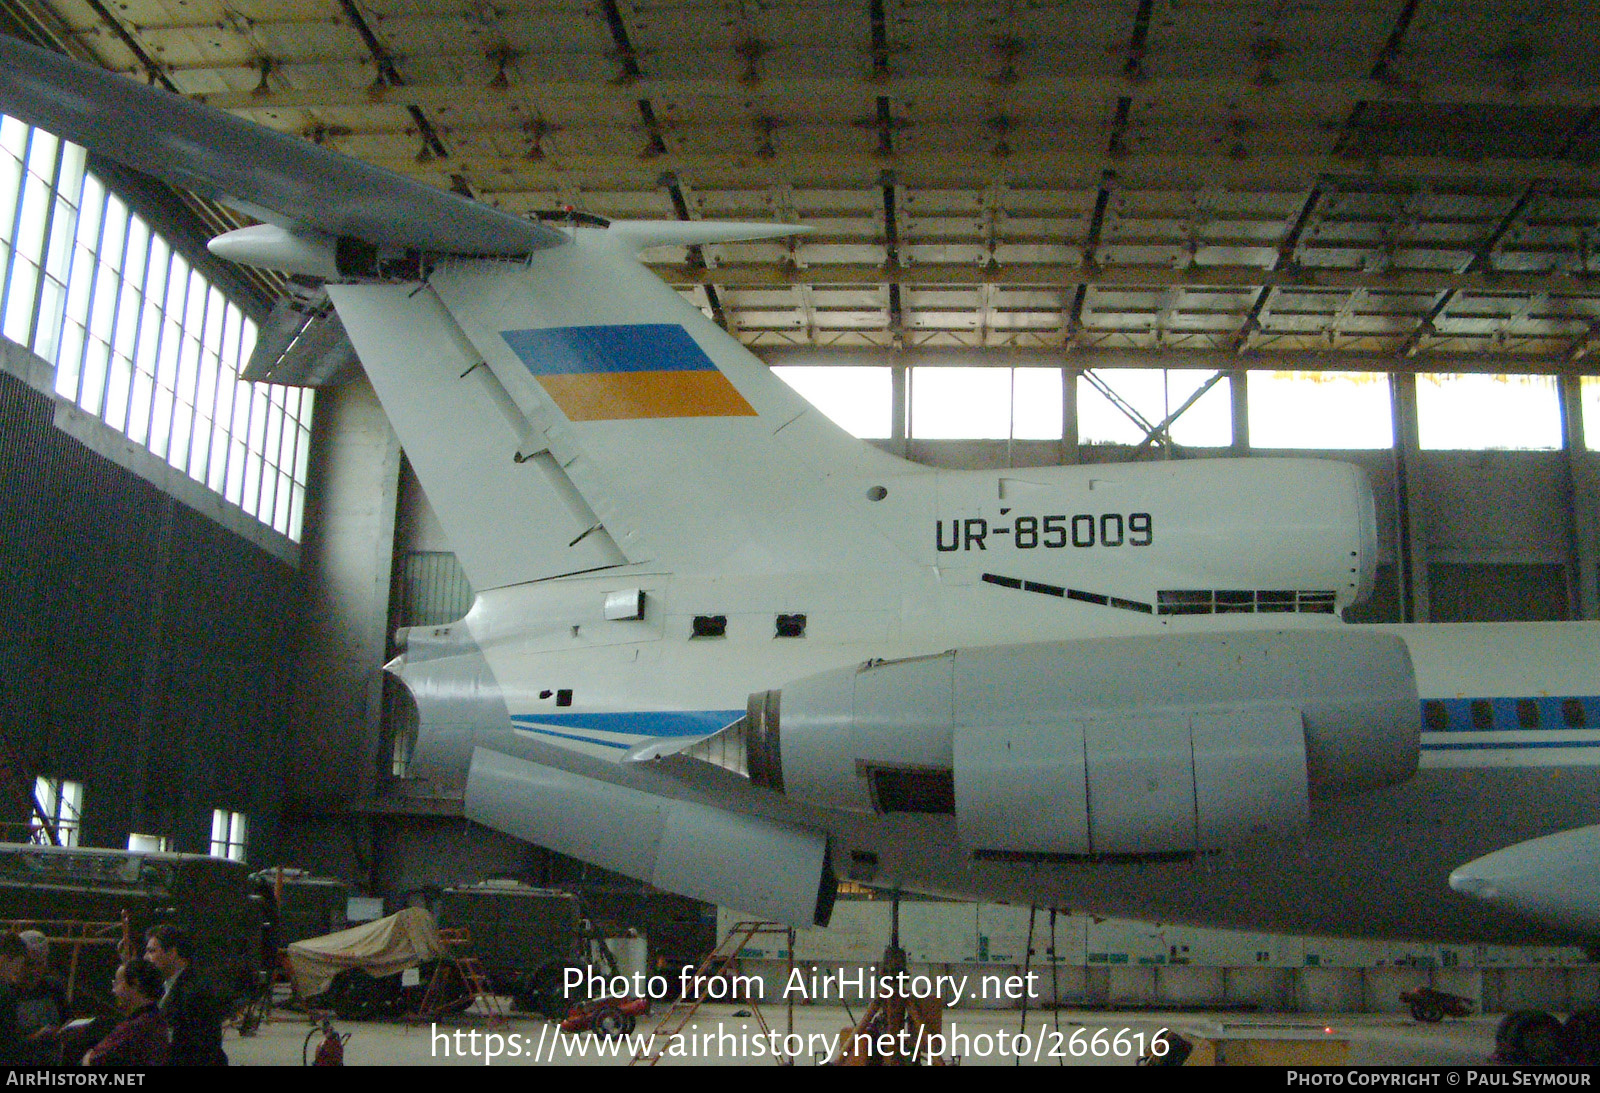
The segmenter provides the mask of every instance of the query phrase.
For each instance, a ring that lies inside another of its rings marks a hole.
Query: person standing
[[[156,1004],[163,991],[163,979],[160,971],[148,960],[134,959],[119,965],[113,981],[113,995],[125,1018],[109,1034],[86,1053],[82,1060],[84,1066],[146,1067],[160,1066],[167,1062],[170,1052],[168,1025]]]
[[[0,932],[0,1066],[16,1066],[25,1062],[24,1047],[18,1031],[17,1020],[18,985],[25,974],[28,962],[28,952],[25,944],[15,931]]]
[[[146,934],[145,958],[159,970],[165,979],[165,992],[158,1005],[171,1031],[171,1050],[169,1064],[175,1066],[227,1066],[228,1058],[222,1047],[222,1006],[212,991],[200,980],[197,970],[192,966],[193,946],[188,933],[175,925],[163,924],[151,928]]]

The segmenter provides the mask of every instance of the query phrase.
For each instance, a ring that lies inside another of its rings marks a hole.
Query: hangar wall
[[[1468,997],[1483,1013],[1534,1007],[1568,1011],[1600,993],[1600,967],[1585,962],[1579,950],[1271,936],[1246,932],[1144,923],[989,903],[936,902],[907,899],[900,906],[900,935],[911,975],[965,977],[969,987],[962,1004],[980,1009],[1018,1006],[1022,979],[1010,999],[978,989],[985,976],[1004,978],[1034,972],[1028,1004],[1111,1009],[1218,1008],[1313,1012],[1406,1012],[1400,993],[1423,985]],[[888,900],[840,902],[829,929],[808,928],[795,932],[794,962],[811,982],[835,986],[833,996],[855,1005],[860,999],[861,969],[874,969],[892,925]],[[784,934],[754,936],[742,950],[741,973],[761,978],[760,997],[777,1001],[792,982]],[[743,915],[722,909],[718,932],[725,935]]]
[[[289,709],[284,699],[295,668],[291,649],[301,602],[298,574],[290,563],[174,497],[57,427],[58,402],[24,378],[50,374],[49,365],[9,343],[0,351],[0,538],[0,731],[15,751],[28,791],[36,774],[84,783],[83,845],[123,847],[131,832],[169,836],[174,851],[207,853],[213,808],[241,812],[251,818],[250,860],[267,861],[275,855]],[[27,820],[8,788],[0,787],[6,823]]]

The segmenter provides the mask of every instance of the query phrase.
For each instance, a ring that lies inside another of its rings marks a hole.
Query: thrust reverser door
[[[997,725],[957,720],[953,751],[955,805],[961,842],[978,853],[1061,856],[1189,854],[1261,834],[1299,832],[1306,826],[1308,807],[1304,721],[1299,709],[1285,704],[1215,710],[1083,717],[1059,722],[1031,719]]]

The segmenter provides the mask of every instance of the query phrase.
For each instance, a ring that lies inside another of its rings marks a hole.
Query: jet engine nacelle
[[[794,926],[828,925],[837,889],[825,832],[590,778],[487,748],[473,750],[464,799],[465,817],[538,845],[644,880],[661,889],[745,911]]]
[[[750,779],[806,803],[865,812],[954,813],[962,844],[977,852],[1075,856],[1188,854],[1263,835],[1292,833],[1305,828],[1310,800],[1376,789],[1411,777],[1419,759],[1419,702],[1409,654],[1398,637],[1340,629],[1101,639],[983,648],[830,671],[752,697],[744,731]]]

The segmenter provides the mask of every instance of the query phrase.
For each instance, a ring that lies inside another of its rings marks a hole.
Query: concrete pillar
[[[1430,617],[1428,585],[1428,558],[1425,523],[1412,499],[1414,492],[1422,487],[1417,480],[1419,467],[1419,445],[1415,373],[1392,373],[1390,377],[1394,443],[1393,449],[1397,532],[1396,557],[1397,581],[1402,622],[1428,622]]]
[[[1248,370],[1236,369],[1229,372],[1229,377],[1232,429],[1231,454],[1238,457],[1248,456],[1250,449],[1248,400]]]
[[[306,535],[301,551],[302,578],[305,584],[298,678],[292,706],[290,748],[285,760],[285,785],[292,812],[313,814],[344,802],[374,796],[381,755],[384,664],[388,650],[388,618],[401,454],[398,441],[366,377],[360,376],[343,385],[319,391],[310,480],[317,485],[307,504]],[[301,829],[299,847],[307,867],[327,849],[341,854],[348,846],[325,847],[325,827],[316,823]],[[348,875],[357,871],[342,860],[328,865]],[[363,874],[372,866],[371,858],[357,865]],[[342,834],[333,841],[349,844]]]
[[[908,366],[898,361],[891,366],[891,452],[903,458],[907,457],[910,422],[909,417],[909,387]]]
[[[1562,411],[1563,444],[1566,457],[1568,500],[1571,522],[1569,528],[1569,615],[1575,619],[1600,619],[1600,552],[1597,548],[1597,539],[1600,535],[1600,515],[1597,511],[1597,486],[1594,456],[1588,450],[1581,400],[1581,377],[1563,374],[1558,380]]]
[[[1060,457],[1059,462],[1065,465],[1074,465],[1080,462],[1080,444],[1076,394],[1080,370],[1068,367],[1060,369],[1063,392],[1063,425]]]

